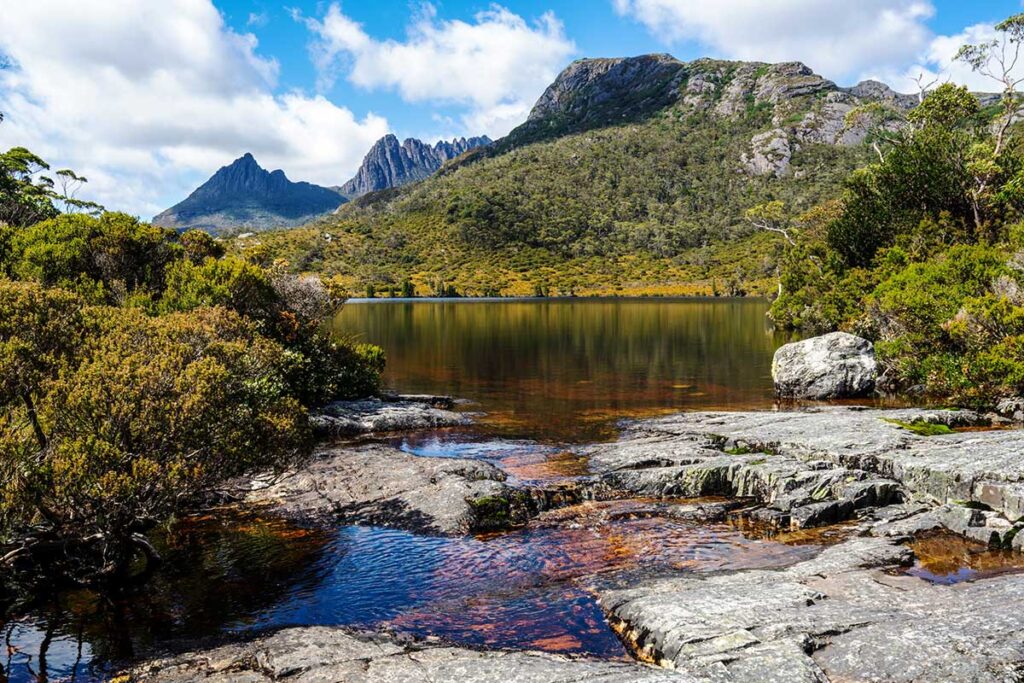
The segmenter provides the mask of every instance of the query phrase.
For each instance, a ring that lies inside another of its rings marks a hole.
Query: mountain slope
[[[743,218],[744,210],[762,202],[780,199],[796,214],[837,196],[847,173],[869,160],[870,130],[864,117],[850,116],[859,106],[876,101],[894,110],[907,110],[918,101],[872,81],[843,89],[800,63],[769,64],[702,59],[684,64],[664,54],[622,59],[581,60],[570,65],[543,94],[525,123],[489,147],[471,151],[427,180],[396,191],[367,194],[313,228],[265,236],[261,241],[298,268],[346,274],[356,290],[368,284],[386,288],[410,277],[423,294],[443,283],[465,293],[688,293],[767,288],[774,279],[778,240],[753,231]]]
[[[491,140],[486,137],[459,138],[448,142],[443,140],[432,146],[411,137],[400,144],[396,136],[390,134],[378,140],[367,154],[355,176],[339,188],[341,194],[351,199],[368,193],[399,186],[428,177],[437,171],[445,162],[455,158],[472,149],[490,144]]]
[[[232,230],[256,230],[299,225],[335,209],[346,200],[333,190],[308,183],[290,181],[281,170],[269,172],[260,167],[252,155],[247,153],[229,165],[221,168],[207,181],[181,202],[154,217],[153,224],[174,228],[202,228],[214,233]]]

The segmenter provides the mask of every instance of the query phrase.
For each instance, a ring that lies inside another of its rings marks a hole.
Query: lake
[[[589,587],[621,572],[679,570],[699,572],[735,568],[784,566],[815,553],[825,539],[772,537],[743,526],[672,521],[657,514],[661,501],[628,500],[576,506],[571,526],[528,527],[504,533],[462,538],[427,537],[393,529],[343,526],[336,529],[304,529],[280,519],[237,510],[218,510],[184,520],[157,540],[167,563],[145,589],[116,597],[87,591],[66,592],[15,611],[1,627],[10,648],[0,663],[0,680],[25,681],[104,677],[120,662],[156,651],[176,640],[228,635],[281,626],[315,624],[384,628],[417,635],[440,635],[458,643],[625,658],[626,651],[606,623]],[[769,408],[772,404],[771,357],[782,340],[770,330],[764,301],[739,299],[567,300],[502,301],[386,301],[348,304],[334,321],[334,331],[381,345],[388,352],[387,387],[397,392],[450,394],[466,401],[459,408],[478,414],[472,427],[381,437],[384,441],[421,456],[482,458],[506,469],[513,481],[553,480],[586,474],[586,462],[572,447],[613,437],[621,419],[703,408]]]
[[[767,408],[774,403],[770,373],[772,354],[784,339],[773,333],[767,317],[767,301],[752,299],[703,299],[612,299],[379,301],[347,304],[335,321],[335,330],[382,346],[389,356],[385,379],[390,389],[412,393],[445,393],[473,402],[471,407],[484,411],[487,430],[510,436],[581,443],[612,435],[614,423],[623,417],[649,415],[673,410]]]

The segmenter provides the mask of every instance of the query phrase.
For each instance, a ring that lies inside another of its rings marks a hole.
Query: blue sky
[[[332,0],[0,0],[0,56],[9,68],[0,69],[0,107],[7,119],[0,127],[0,148],[25,145],[59,167],[71,166],[91,179],[86,194],[108,206],[148,217],[179,200],[217,168],[250,151],[267,168],[283,168],[292,179],[339,185],[352,174],[371,143],[387,132],[430,139],[481,133],[497,138],[522,121],[546,85],[573,59],[669,52],[684,61],[702,56],[769,61],[797,59],[844,86],[871,76],[908,92],[919,74],[991,89],[990,85],[950,59],[960,44],[990,37],[992,24],[1022,9],[1019,0],[508,0],[499,4],[478,1]]]

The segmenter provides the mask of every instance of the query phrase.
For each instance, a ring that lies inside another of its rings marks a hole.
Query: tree
[[[16,147],[0,154],[0,226],[5,224],[17,227],[22,227],[56,216],[59,212],[55,203],[59,203],[65,212],[82,211],[97,213],[102,210],[102,206],[94,202],[77,199],[77,193],[88,180],[69,169],[61,169],[56,172],[56,181],[45,173],[51,167],[39,157],[23,147]],[[0,123],[4,117],[0,112]]]
[[[1002,116],[997,126],[995,136],[994,155],[998,156],[1002,152],[1010,126],[1016,119],[1022,104],[1016,88],[1024,81],[1024,76],[1020,76],[1016,68],[1020,59],[1021,46],[1024,41],[1024,13],[1014,15],[996,25],[995,29],[999,35],[992,40],[974,45],[967,44],[961,47],[956,56],[957,59],[966,63],[977,72],[999,83],[1002,88],[1001,94]]]
[[[84,301],[76,295],[62,290],[41,288],[38,284],[0,280],[0,406],[19,405],[39,449],[45,449],[50,441],[37,413],[37,406],[44,392],[46,383],[56,377],[62,369],[72,364],[82,340]]]
[[[64,214],[82,212],[93,214],[97,214],[102,211],[103,207],[95,202],[80,199],[76,196],[87,181],[85,177],[77,174],[68,168],[56,171],[56,176],[54,198],[61,203]]]
[[[25,226],[55,216],[58,212],[53,203],[53,180],[42,173],[50,167],[43,160],[25,148],[17,147],[0,154],[0,223],[4,223],[17,227]]]
[[[207,258],[219,259],[226,253],[223,245],[207,233],[200,230],[189,230],[180,235],[180,242],[185,252],[185,257],[194,264],[202,264]]]
[[[781,201],[775,200],[752,207],[745,212],[744,216],[748,223],[757,229],[781,235],[792,247],[796,243],[790,233],[790,219],[785,210],[785,204]]]
[[[64,214],[20,230],[13,240],[12,270],[17,277],[36,280],[47,286],[59,286],[81,292],[97,302],[123,303],[130,293],[140,288],[153,293],[163,289],[164,269],[179,257],[181,248],[172,241],[173,231],[149,225],[123,213],[105,213],[98,217],[82,214]]]
[[[931,125],[951,129],[961,127],[980,111],[980,101],[964,86],[956,86],[950,83],[945,83],[927,94],[918,106],[907,114],[907,119],[915,124],[920,128]]]
[[[970,65],[973,70],[992,79],[1000,84],[1002,113],[996,125],[994,141],[977,144],[971,151],[969,166],[974,181],[971,191],[976,230],[981,234],[983,230],[981,204],[992,196],[992,186],[1003,172],[1002,157],[1011,125],[1018,119],[1022,109],[1021,98],[1016,89],[1024,80],[1017,72],[1022,43],[1024,43],[1024,14],[1017,14],[997,24],[995,28],[999,35],[991,41],[961,47],[955,58]]]

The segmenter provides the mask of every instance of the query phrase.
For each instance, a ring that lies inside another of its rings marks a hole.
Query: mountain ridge
[[[454,138],[451,142],[442,140],[432,146],[414,138],[408,138],[400,143],[394,134],[388,134],[376,142],[368,152],[355,176],[340,187],[339,192],[349,200],[369,193],[397,187],[429,177],[443,166],[445,162],[452,160],[473,149],[489,145],[492,141],[487,136]]]
[[[598,293],[697,293],[763,291],[773,281],[780,245],[771,235],[756,234],[743,212],[760,203],[781,199],[797,215],[835,197],[850,172],[873,158],[868,143],[880,122],[850,114],[867,103],[880,102],[893,111],[896,122],[919,100],[871,80],[844,89],[799,62],[768,63],[699,59],[684,63],[665,53],[632,57],[577,60],[566,67],[540,96],[525,122],[491,145],[465,153],[422,182],[364,196],[341,207],[337,213],[306,228],[261,237],[261,243],[298,268],[349,278],[355,292],[370,284],[379,291],[411,279],[420,293],[456,290],[465,294]]]

